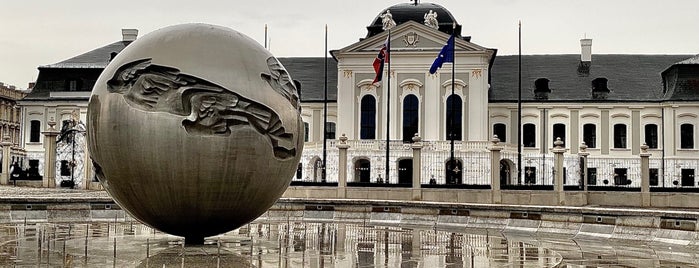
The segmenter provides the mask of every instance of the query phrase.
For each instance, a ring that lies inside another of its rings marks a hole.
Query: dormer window
[[[536,99],[543,100],[548,99],[548,96],[551,91],[549,87],[549,82],[550,80],[546,78],[540,78],[535,81],[535,87],[534,91],[535,97]]]
[[[66,86],[66,90],[69,91],[77,91],[79,88],[79,81],[76,79],[71,79],[67,81]]]
[[[592,95],[593,99],[606,99],[610,91],[608,87],[608,80],[605,78],[600,77],[593,80],[592,81]]]

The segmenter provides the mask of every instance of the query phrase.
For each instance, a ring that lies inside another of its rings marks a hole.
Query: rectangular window
[[[588,185],[596,185],[597,183],[597,168],[587,168],[587,171]]]
[[[615,124],[614,127],[614,148],[627,148],[627,136],[626,125],[624,124]]]
[[[305,122],[303,123],[304,125],[304,142],[308,142],[309,140],[309,124]]]
[[[553,125],[553,142],[555,142],[559,137],[564,144],[561,146],[565,147],[566,135],[566,128],[565,124],[561,124],[559,123]]]
[[[335,139],[336,135],[335,136],[336,130],[336,124],[333,122],[327,122],[325,132],[326,130],[325,135],[326,139]]]
[[[69,83],[69,91],[76,91],[77,89],[77,80],[70,80]]]
[[[31,120],[30,123],[30,142],[39,142],[40,140],[40,126],[41,124],[39,120]]]
[[[694,147],[694,128],[693,124],[682,124],[680,127],[680,148],[683,149],[693,149]]]
[[[594,124],[586,124],[584,125],[583,126],[583,140],[588,148],[596,148],[596,125]]]
[[[645,142],[650,149],[657,149],[658,147],[658,126],[654,124],[649,124],[645,125]]]
[[[533,124],[529,123],[523,125],[522,135],[523,141],[523,146],[526,147],[536,147],[536,126]]]
[[[614,179],[614,185],[627,185],[631,184],[631,182],[627,177],[627,169],[625,168],[614,168],[614,175],[613,173]]]
[[[536,182],[536,167],[527,166],[526,168],[525,166],[524,177],[524,183],[527,184],[535,184]]]
[[[649,182],[650,186],[658,186],[659,182],[659,170],[656,168],[650,168],[649,171]]]

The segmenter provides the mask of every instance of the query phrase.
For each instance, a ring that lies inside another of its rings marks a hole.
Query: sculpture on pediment
[[[430,12],[424,14],[424,25],[434,29],[438,29],[439,28],[437,18],[437,13],[432,10],[428,11]]]
[[[392,15],[390,12],[390,10],[386,10],[386,13],[385,13],[379,16],[382,20],[383,27],[382,28],[383,30],[387,30],[392,28],[396,26],[396,22],[393,20]]]

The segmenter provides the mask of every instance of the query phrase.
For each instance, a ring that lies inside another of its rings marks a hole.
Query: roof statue
[[[394,21],[391,12],[390,14],[390,10],[386,10],[386,13],[380,15],[381,20],[382,18],[383,30],[387,30],[392,28],[396,26],[396,22]]]
[[[429,10],[429,12],[424,14],[424,25],[425,25],[431,28],[438,30],[439,26],[438,25],[437,17],[437,13],[432,10]]]

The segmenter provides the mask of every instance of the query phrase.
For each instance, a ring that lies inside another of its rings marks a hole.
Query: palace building
[[[643,143],[649,146],[651,187],[698,187],[694,176],[699,164],[696,145],[699,110],[699,55],[592,55],[592,39],[580,39],[581,53],[574,55],[522,55],[522,110],[518,111],[518,56],[497,56],[497,50],[476,43],[445,7],[430,3],[406,4],[392,6],[380,12],[367,28],[367,35],[359,41],[331,52],[337,63],[337,95],[329,94],[328,152],[326,182],[337,181],[337,151],[335,139],[344,134],[348,141],[347,186],[381,182],[410,187],[412,170],[410,143],[415,135],[420,135],[423,144],[420,175],[422,185],[482,186],[490,184],[490,172],[499,172],[502,186],[544,186],[553,184],[553,155],[550,151],[556,138],[560,138],[565,148],[564,181],[567,186],[582,185],[579,155],[583,141],[590,156],[586,171],[589,186],[640,187],[640,155]],[[297,186],[308,182],[322,182],[322,98],[322,91],[302,87],[303,118],[310,132],[297,178]],[[452,78],[452,63],[446,63],[434,74],[429,73],[430,66],[453,32],[456,39],[454,74]],[[389,35],[390,28],[390,70],[379,83],[372,83],[375,75],[372,63]],[[499,171],[489,169],[488,145],[495,134],[505,146]],[[517,139],[522,143],[522,178],[517,177]],[[455,140],[454,153],[457,169],[449,171],[451,155],[450,136]],[[388,162],[385,151],[387,132],[390,149]],[[428,20],[430,13],[437,13],[437,24]],[[386,162],[390,171],[389,179],[384,178]],[[522,133],[517,130],[521,119]]]
[[[650,153],[650,187],[675,188],[699,188],[695,175],[699,166],[697,131],[699,112],[699,55],[597,55],[592,53],[592,39],[580,39],[581,53],[570,55],[525,55],[521,57],[522,110],[518,110],[518,56],[498,56],[497,49],[478,43],[445,7],[431,3],[402,3],[383,9],[369,23],[366,34],[357,42],[332,51],[327,67],[328,109],[324,109],[324,58],[279,58],[292,76],[299,83],[306,142],[302,159],[291,185],[331,185],[339,180],[338,139],[348,146],[346,175],[348,186],[371,186],[379,183],[402,187],[413,187],[413,170],[419,170],[420,183],[426,187],[463,188],[487,188],[493,171],[498,173],[502,187],[548,188],[552,186],[554,176],[552,146],[559,137],[564,148],[564,182],[567,187],[578,187],[584,182],[591,187],[640,187],[640,153]],[[66,125],[76,137],[60,140],[56,182],[70,179],[81,185],[94,178],[84,146],[84,133],[78,128],[85,120],[87,103],[93,84],[110,59],[136,38],[136,30],[124,30],[122,40],[55,64],[40,66],[36,87],[21,101],[24,130],[21,141],[30,163],[43,175],[44,147],[42,134],[52,119],[59,129]],[[454,64],[447,62],[432,75],[428,70],[452,34],[455,38]],[[381,81],[374,83],[376,74],[372,64],[390,36],[390,63],[385,63]],[[495,134],[504,147],[499,170],[492,170],[489,147]],[[422,152],[419,166],[413,166],[413,141],[420,141]],[[589,153],[587,168],[580,168],[580,153]],[[521,163],[522,177],[518,175],[518,142],[522,145]],[[323,167],[323,139],[327,139],[327,166]]]

